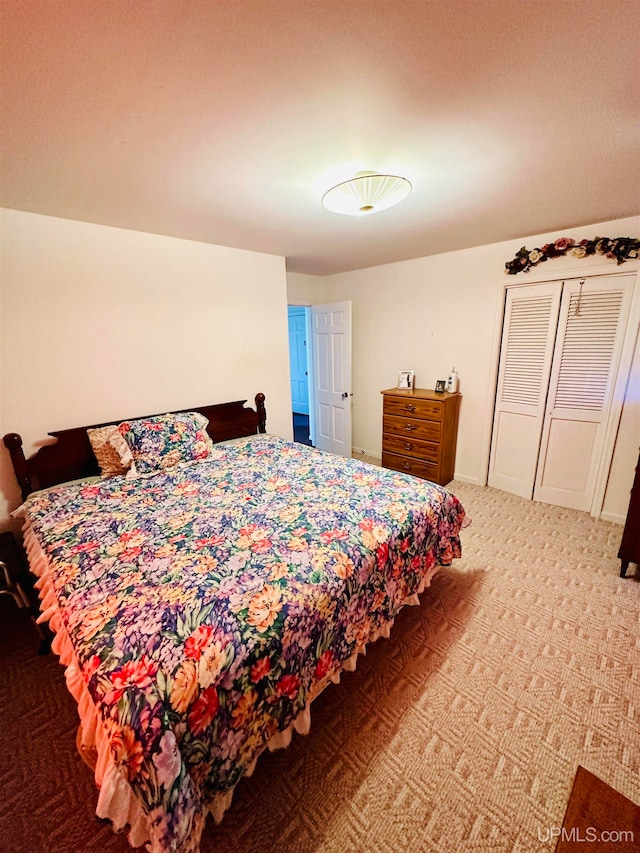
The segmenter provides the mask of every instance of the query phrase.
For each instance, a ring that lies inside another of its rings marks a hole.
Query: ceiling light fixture
[[[322,205],[331,212],[357,216],[366,215],[384,210],[404,200],[411,193],[412,185],[406,178],[367,171],[359,172],[351,179],[338,184],[327,191],[322,198]]]

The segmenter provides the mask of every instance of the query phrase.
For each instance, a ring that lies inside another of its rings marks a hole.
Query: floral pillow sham
[[[128,477],[165,470],[181,463],[208,459],[212,457],[213,443],[207,432],[208,420],[201,414],[194,412],[170,413],[158,416],[122,422],[117,426],[117,431],[110,439],[110,443],[118,453],[122,465],[128,469]]]

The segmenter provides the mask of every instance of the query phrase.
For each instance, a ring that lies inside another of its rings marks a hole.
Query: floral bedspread
[[[240,443],[217,447],[214,460],[182,464],[172,470],[132,480],[117,476],[94,485],[57,487],[29,498],[25,512],[50,564],[60,611],[88,688],[108,733],[113,757],[147,813],[154,850],[196,850],[208,801],[235,786],[274,733],[284,730],[307,703],[311,689],[332,675],[379,627],[395,617],[403,601],[438,562],[446,565],[460,555],[459,533],[465,510],[446,489],[404,474],[337,457],[271,436],[258,436]]]

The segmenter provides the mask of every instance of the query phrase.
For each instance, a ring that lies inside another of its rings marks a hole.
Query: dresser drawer
[[[383,467],[411,474],[415,476],[437,482],[438,472],[438,465],[433,463],[386,452],[383,451],[382,458],[382,463]]]
[[[425,419],[438,422],[442,420],[442,404],[438,401],[432,401],[420,399],[408,399],[389,397],[384,397],[383,415],[389,415],[406,416]]]
[[[383,435],[383,452],[387,452],[416,457],[434,462],[438,462],[439,445],[415,439],[411,436]]]
[[[383,434],[398,436],[409,437],[413,439],[436,442],[440,442],[440,423],[436,421],[421,420],[413,417],[400,417],[387,415],[385,414],[383,418]]]

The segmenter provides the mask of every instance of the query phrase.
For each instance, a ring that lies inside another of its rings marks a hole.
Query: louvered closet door
[[[560,315],[534,494],[535,500],[581,510],[590,510],[603,445],[606,422],[610,407],[630,304],[631,290],[629,277],[623,275],[564,282]]]
[[[532,498],[539,451],[562,286],[561,281],[529,286],[508,288],[506,300],[488,483],[492,486],[526,498]]]

